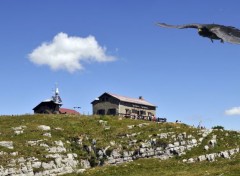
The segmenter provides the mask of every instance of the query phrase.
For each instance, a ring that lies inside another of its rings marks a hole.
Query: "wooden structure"
[[[123,96],[105,92],[100,96],[98,98],[91,102],[93,109],[93,114],[104,115],[117,115],[129,117],[151,117],[156,116],[156,106],[143,99],[141,96],[138,98],[131,98]]]
[[[51,100],[47,100],[43,101],[37,105],[37,106],[33,108],[34,114],[59,114],[59,108],[60,108],[62,104],[54,102],[54,101],[50,99]]]
[[[72,109],[62,108],[61,109],[62,103],[62,101],[60,97],[58,88],[56,86],[55,93],[50,99],[43,101],[37,105],[37,106],[33,108],[35,114],[63,114],[76,115],[80,115],[80,113]]]

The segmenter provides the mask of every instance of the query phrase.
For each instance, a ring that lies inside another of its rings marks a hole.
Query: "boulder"
[[[192,139],[191,142],[194,146],[195,145],[197,144],[197,140],[196,139]]]
[[[146,152],[146,148],[140,148],[139,151],[140,154],[142,154]]]
[[[162,134],[157,134],[157,137],[158,135],[160,139],[167,139],[168,135],[167,133],[160,133]]]
[[[205,155],[202,155],[198,157],[198,161],[201,161],[199,162],[204,161],[207,159]]]
[[[209,146],[210,144],[213,148],[217,143],[216,139],[213,139],[209,141]]]
[[[127,125],[128,129],[134,129],[132,128],[136,125],[128,125],[128,127]]]
[[[116,144],[116,142],[114,141],[110,141],[110,145],[113,146],[117,145]]]
[[[189,158],[187,162],[190,163],[194,163],[195,162],[194,158]]]
[[[230,157],[228,151],[222,151],[224,152],[220,152],[220,155],[224,158],[230,159]]]
[[[239,148],[235,148],[237,149],[233,149],[229,150],[229,154],[230,156],[235,154],[239,152]]]
[[[145,143],[141,143],[141,148],[147,148],[151,147],[151,142],[147,142]]]
[[[44,133],[43,136],[50,137],[51,137],[51,133]]]
[[[202,138],[202,137],[197,140],[201,143],[202,142],[204,138]]]
[[[59,141],[55,141],[55,144],[58,146],[63,147],[64,145],[62,141],[60,139]]]
[[[207,160],[213,162],[211,161],[215,161],[216,153],[211,153],[213,154],[206,154],[206,156]]]
[[[57,153],[66,152],[66,148],[58,146],[59,147],[54,147],[48,148],[48,152],[51,153]]]
[[[50,126],[43,125],[39,125],[41,126],[38,126],[38,129],[45,131],[47,131],[51,130]]]
[[[209,150],[209,146],[207,145],[205,145],[204,148],[204,150],[208,151]]]
[[[182,133],[183,138],[186,138],[187,137],[187,133],[185,132]]]
[[[174,146],[177,147],[181,144],[178,142],[174,142]]]
[[[82,160],[81,159],[80,164],[83,168],[84,169],[90,168],[91,166],[90,167],[90,162],[87,160]]]
[[[111,154],[112,155],[114,159],[119,158],[121,156],[119,152],[117,150],[113,150]]]
[[[13,149],[14,147],[13,146],[13,142],[11,141],[0,141],[0,146],[5,147],[9,149]]]
[[[42,163],[42,166],[44,170],[48,170],[52,169],[56,167],[53,161],[51,161],[47,163],[45,162]]]
[[[178,140],[181,141],[183,140],[183,134],[179,134],[177,137]]]
[[[181,146],[185,146],[186,145],[186,141],[181,141],[180,144]]]
[[[186,147],[184,146],[179,146],[179,152],[181,153],[185,151],[186,149]]]
[[[32,164],[32,168],[33,168],[37,169],[41,167],[42,163],[39,161],[34,162]]]
[[[150,147],[147,151],[147,156],[151,157],[154,156],[155,153],[153,149],[151,148]]]

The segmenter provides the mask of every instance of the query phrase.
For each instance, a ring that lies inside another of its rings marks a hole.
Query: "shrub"
[[[212,127],[212,129],[220,129],[224,130],[224,127],[222,126],[218,126],[220,125]]]

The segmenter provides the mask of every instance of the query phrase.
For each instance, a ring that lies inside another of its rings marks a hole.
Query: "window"
[[[140,111],[140,115],[146,115],[146,111]]]
[[[135,108],[134,110],[133,108],[132,113],[137,114],[138,114],[138,112]]]
[[[105,115],[105,110],[103,109],[99,109],[97,112],[98,115]]]
[[[126,114],[131,114],[131,110],[130,109],[126,109],[125,108]]]
[[[114,109],[109,109],[108,111],[108,115],[116,115],[116,109],[112,108]]]

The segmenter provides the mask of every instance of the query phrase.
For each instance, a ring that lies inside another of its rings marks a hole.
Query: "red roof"
[[[75,110],[71,109],[64,108],[60,108],[60,110],[59,108],[60,114],[67,114],[76,115],[80,115],[80,113]]]

